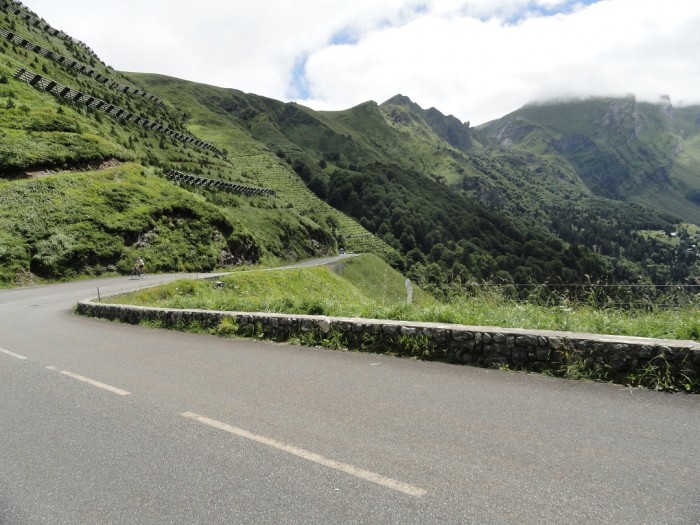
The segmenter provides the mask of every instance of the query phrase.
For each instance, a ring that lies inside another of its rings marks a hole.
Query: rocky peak
[[[626,140],[636,139],[639,135],[643,126],[643,119],[637,105],[636,97],[633,95],[619,99],[615,99],[611,101],[600,123],[601,129],[603,135],[616,135],[621,137]]]
[[[672,104],[671,99],[669,95],[661,95],[659,99],[659,105],[662,106],[663,113],[665,114],[668,119],[672,120],[673,118],[674,108]]]

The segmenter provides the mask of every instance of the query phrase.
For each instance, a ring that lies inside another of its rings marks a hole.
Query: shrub
[[[240,328],[236,320],[232,317],[225,317],[219,324],[216,329],[217,335],[224,336],[232,336],[237,334]]]
[[[32,256],[32,271],[40,275],[49,276],[63,276],[71,265],[71,261],[75,254],[76,240],[71,236],[62,232],[57,232],[46,239],[39,241],[35,246],[36,253]]]

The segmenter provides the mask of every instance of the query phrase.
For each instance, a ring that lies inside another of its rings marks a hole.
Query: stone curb
[[[539,372],[559,370],[574,360],[609,371],[613,380],[662,360],[667,363],[669,373],[697,382],[700,375],[700,344],[692,341],[534,330],[419,322],[253,312],[214,311],[191,309],[175,309],[108,304],[87,300],[78,302],[77,310],[79,314],[135,324],[144,321],[158,322],[167,327],[183,327],[195,323],[205,328],[218,328],[225,319],[230,319],[236,335],[263,337],[278,341],[285,341],[295,337],[313,344],[333,340],[349,348],[479,366],[503,366]]]

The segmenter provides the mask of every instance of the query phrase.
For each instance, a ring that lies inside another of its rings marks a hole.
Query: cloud
[[[687,102],[697,102],[700,97],[698,63],[695,57],[700,56],[700,6],[690,2],[669,1],[662,6],[628,0],[616,0],[588,5],[567,3],[564,13],[540,15],[526,2],[503,2],[500,10],[470,4],[470,15],[456,16],[446,0],[427,14],[401,27],[374,32],[354,45],[328,47],[310,56],[307,61],[308,82],[315,99],[312,104],[334,107],[354,97],[354,103],[369,98],[383,100],[401,91],[423,106],[433,106],[476,124],[499,117],[529,102],[571,96],[637,94],[640,98],[655,100],[664,92]],[[513,23],[519,8],[523,14]]]
[[[661,93],[689,103],[700,101],[700,4],[694,0],[667,0],[663,3],[626,0],[356,0],[349,2],[322,0],[241,0],[234,2],[201,0],[195,4],[181,0],[72,0],[70,12],[52,0],[27,0],[28,5],[54,25],[87,42],[105,61],[122,70],[156,72],[287,100],[295,99],[316,109],[343,109],[371,99],[380,102],[400,92],[425,107],[431,106],[476,124],[502,116],[531,101],[571,96],[634,94],[655,101]]]

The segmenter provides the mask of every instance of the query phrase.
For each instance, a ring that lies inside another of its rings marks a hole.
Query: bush
[[[57,232],[46,239],[39,241],[35,246],[36,253],[33,255],[31,264],[33,272],[39,275],[48,276],[64,276],[71,265],[71,261],[75,255],[76,240],[73,237],[62,232]]]
[[[237,334],[239,330],[239,326],[235,319],[231,317],[225,317],[219,324],[216,329],[217,335],[224,336],[232,336]]]

